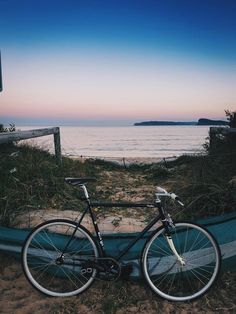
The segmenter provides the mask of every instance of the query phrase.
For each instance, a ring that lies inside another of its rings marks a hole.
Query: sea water
[[[62,151],[63,155],[75,157],[79,156],[104,158],[108,157],[147,158],[159,158],[177,156],[184,154],[195,154],[203,151],[203,145],[206,141],[209,130],[209,126],[120,126],[110,127],[61,126],[60,128]],[[37,138],[30,140],[26,140],[52,152],[53,152],[53,135],[43,137]],[[16,129],[24,130],[44,128],[46,127],[31,127],[24,126]]]

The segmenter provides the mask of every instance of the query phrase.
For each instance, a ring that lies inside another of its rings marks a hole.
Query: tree
[[[236,128],[236,111],[230,112],[229,110],[225,110],[225,112],[230,128]]]

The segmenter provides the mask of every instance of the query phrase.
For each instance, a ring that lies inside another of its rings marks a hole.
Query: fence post
[[[0,52],[0,93],[3,89],[2,76],[1,60],[1,50]]]
[[[54,133],[54,140],[55,154],[56,160],[59,165],[63,164],[62,163],[61,147],[60,138],[60,129],[61,128],[57,127],[57,131],[58,132]]]

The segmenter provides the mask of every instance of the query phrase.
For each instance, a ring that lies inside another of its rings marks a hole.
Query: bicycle
[[[121,259],[147,232],[151,233],[141,253],[140,264],[144,278],[153,292],[168,300],[175,301],[187,301],[202,296],[214,283],[219,272],[221,261],[221,256],[219,246],[211,233],[201,226],[190,222],[173,222],[171,217],[164,208],[161,201],[161,197],[168,197],[184,206],[177,195],[167,192],[164,188],[157,187],[156,199],[154,203],[114,203],[94,202],[90,200],[86,184],[95,178],[65,178],[66,183],[82,188],[84,195],[82,199],[87,205],[78,221],[72,221],[65,219],[55,219],[44,222],[35,227],[29,234],[22,249],[22,266],[27,279],[39,291],[49,296],[67,297],[76,295],[83,292],[91,286],[95,279],[106,280],[116,280],[124,274],[129,275],[132,271],[132,264],[122,265]],[[126,248],[116,256],[107,256],[102,235],[99,229],[94,208],[99,206],[108,207],[139,207],[157,209],[158,213],[151,221],[136,237],[128,243]],[[86,213],[90,214],[95,233],[95,237],[81,224]],[[149,231],[158,221],[161,221],[162,227]]]

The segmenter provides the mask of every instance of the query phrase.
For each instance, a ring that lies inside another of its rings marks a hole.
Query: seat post
[[[88,192],[86,186],[84,184],[80,184],[80,185],[83,190],[86,200],[89,200],[89,197]]]

